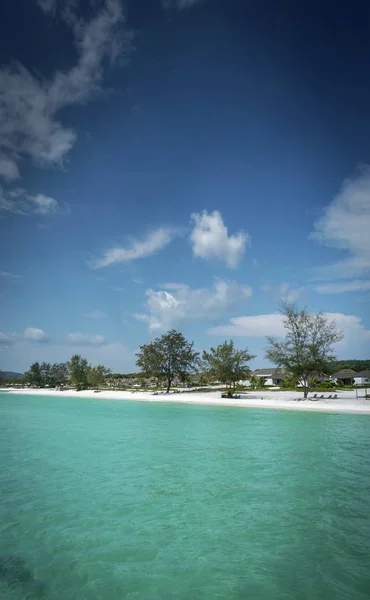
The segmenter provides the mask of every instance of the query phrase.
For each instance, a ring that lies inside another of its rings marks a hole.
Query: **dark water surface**
[[[370,416],[347,415],[166,404],[156,404],[2,394],[0,398],[0,598],[5,599],[44,598],[52,600],[167,600],[242,600],[357,600],[370,598]],[[10,556],[19,557],[29,575],[23,583],[16,582],[11,571],[1,570],[1,561]]]

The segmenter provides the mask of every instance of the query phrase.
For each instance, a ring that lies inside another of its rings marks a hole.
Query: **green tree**
[[[89,366],[87,374],[88,382],[90,386],[97,390],[104,384],[106,377],[111,372],[107,368],[102,365],[96,366]]]
[[[43,362],[40,364],[40,368],[42,387],[53,385],[52,384],[52,365],[49,363]]]
[[[231,397],[235,391],[237,382],[250,376],[250,370],[248,363],[256,356],[250,355],[248,349],[242,350],[238,350],[234,347],[234,343],[231,339],[229,342],[226,341],[215,348],[211,348],[209,352],[203,351],[203,364],[205,369],[209,376],[224,383],[228,388],[228,392]]]
[[[51,386],[62,386],[67,384],[68,380],[68,368],[66,363],[54,363],[51,368]]]
[[[40,366],[41,365],[37,362],[36,362],[32,364],[27,372],[25,372],[24,377],[25,382],[30,384],[31,386],[38,387],[42,387],[43,385],[42,374]]]
[[[343,332],[337,330],[335,322],[327,319],[322,313],[314,315],[309,314],[306,310],[297,309],[294,305],[284,302],[281,306],[281,311],[284,316],[284,326],[286,330],[286,336],[283,342],[270,337],[267,338],[266,358],[271,361],[277,366],[285,368],[290,374],[303,384],[305,399],[308,395],[310,379],[316,375],[327,371],[330,365],[335,359],[332,348],[333,344],[343,339]]]
[[[88,386],[88,372],[89,368],[88,361],[80,355],[75,354],[67,364],[69,376],[72,382],[75,386],[77,391],[85,390]]]
[[[197,371],[199,360],[199,354],[193,348],[193,343],[188,342],[183,335],[175,330],[171,330],[164,335],[147,344],[140,346],[140,351],[136,354],[137,358],[137,365],[146,376],[151,376],[165,379],[167,387],[167,393],[169,393],[172,383],[175,377],[182,379],[188,375]]]

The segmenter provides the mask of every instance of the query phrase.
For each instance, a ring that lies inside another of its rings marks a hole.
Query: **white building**
[[[370,370],[363,370],[355,375],[354,378],[354,384],[357,385],[361,385],[370,384]]]

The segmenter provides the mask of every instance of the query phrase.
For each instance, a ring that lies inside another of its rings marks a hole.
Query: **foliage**
[[[94,389],[98,389],[102,386],[105,381],[106,376],[109,375],[109,370],[102,365],[94,366],[89,365],[87,371],[87,380],[90,386],[94,388]]]
[[[309,387],[309,380],[316,374],[326,372],[335,359],[332,350],[333,344],[343,339],[343,333],[337,330],[335,322],[329,320],[322,314],[311,315],[305,310],[300,310],[285,301],[281,306],[281,311],[284,316],[284,325],[287,333],[284,341],[280,342],[271,337],[267,338],[268,345],[265,357],[279,367],[283,367],[293,376],[303,383],[304,389],[304,398],[307,398]]]
[[[349,360],[333,361],[330,365],[330,373],[332,374],[339,371],[343,369],[351,369],[357,372],[361,372],[361,371],[370,369],[370,360],[360,360],[353,359]]]
[[[209,352],[203,351],[203,361],[204,369],[209,376],[225,384],[229,389],[230,396],[235,392],[236,384],[239,380],[247,378],[250,374],[250,369],[248,365],[249,361],[256,357],[249,354],[248,350],[238,350],[234,348],[234,343],[231,339],[229,342],[226,341],[215,348],[211,348]]]
[[[89,368],[88,361],[80,355],[75,354],[67,364],[70,379],[78,391],[85,390],[88,386],[88,374]]]
[[[25,372],[24,376],[25,380],[25,382],[35,387],[43,387],[43,384],[41,370],[40,365],[37,361],[30,366],[29,370]]]
[[[146,376],[151,376],[166,380],[168,393],[175,377],[183,379],[192,373],[196,372],[199,361],[199,354],[193,350],[193,343],[188,342],[183,335],[175,330],[172,330],[151,342],[140,346],[140,351],[136,354],[137,358],[137,365]]]
[[[299,379],[293,375],[291,374],[287,374],[281,383],[281,387],[285,389],[291,389],[291,388],[295,389],[299,383]]]

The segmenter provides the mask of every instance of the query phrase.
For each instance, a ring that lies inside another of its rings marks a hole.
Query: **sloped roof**
[[[285,377],[285,371],[280,369],[275,368],[277,367],[272,367],[270,368],[258,369],[253,372],[253,376],[262,377],[274,377],[272,376],[279,377]]]
[[[357,376],[358,374],[357,372],[351,369],[343,369],[337,372],[332,375],[332,378],[341,378],[345,379]]]
[[[275,367],[271,367],[271,368],[258,369],[253,372],[253,375],[256,376],[264,376],[262,377],[270,376],[273,374],[276,369]]]
[[[361,377],[370,378],[370,369],[366,370],[364,370],[356,374],[356,377]]]

